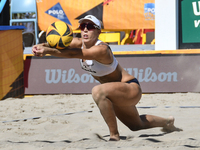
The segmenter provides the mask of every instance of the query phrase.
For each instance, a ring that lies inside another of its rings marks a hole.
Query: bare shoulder
[[[96,60],[102,63],[107,63],[105,64],[110,63],[114,60],[112,60],[113,58],[112,54],[113,55],[109,46],[107,43],[101,42],[103,43],[98,44],[100,45],[95,46],[98,52],[98,56],[97,54],[96,57],[97,55]],[[99,57],[100,56],[102,57]]]
[[[97,45],[97,46],[99,50],[100,50],[102,54],[104,53],[105,54],[109,52],[110,50],[109,45],[106,43],[102,42]]]
[[[91,59],[99,60],[104,59],[104,57],[108,55],[107,46],[103,45],[95,45],[90,48],[88,49],[83,49],[83,52],[85,52],[91,55],[92,58]]]

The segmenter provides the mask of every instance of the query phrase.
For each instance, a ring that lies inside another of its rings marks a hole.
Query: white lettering
[[[199,26],[200,22],[200,20],[194,20],[195,27],[197,28]]]
[[[149,67],[145,69],[145,79],[144,79],[146,82],[148,82],[151,80],[149,77],[151,76],[151,73],[152,73],[152,69]],[[148,78],[149,78],[149,79]]]
[[[84,84],[85,83],[89,82],[89,78],[90,78],[88,74],[84,74],[81,76],[81,80]]]
[[[153,72],[151,76],[151,80],[152,82],[156,82],[157,80],[157,76],[155,72]]]
[[[58,83],[60,81],[61,77],[61,69],[56,69],[58,70],[54,69],[50,69],[52,70],[47,69],[45,70],[46,74],[46,83],[50,84],[51,83]],[[57,78],[58,79],[54,79],[56,78],[56,71],[58,73]],[[51,80],[50,77],[50,71],[51,73]]]
[[[178,77],[177,72],[172,72],[174,73],[168,72],[169,73],[162,72],[158,74],[157,74],[151,70],[153,69],[149,67],[148,66],[145,70],[141,69],[140,69],[138,73],[138,68],[133,68],[134,74],[135,77],[138,78],[139,82],[151,82],[149,81],[154,82],[158,81],[160,82],[164,82],[165,81],[170,82],[174,81],[172,82],[178,82],[177,77],[177,75]],[[130,68],[129,71],[130,73]]]
[[[155,8],[145,8],[145,12],[154,14],[155,12]]]
[[[139,81],[142,82],[145,80],[143,78],[142,80],[143,73],[143,69],[140,69],[138,75],[139,75],[138,78]]]
[[[64,83],[62,84],[69,83],[94,83],[94,82],[98,83],[98,81],[94,79],[91,75],[86,73],[81,75],[75,73],[75,69],[72,69],[72,68],[67,71],[68,70],[54,69],[45,69],[46,75],[45,79],[46,83],[51,84],[53,83],[56,84],[60,82]],[[157,82],[155,81],[164,82],[178,82],[177,77],[178,76],[177,72],[163,72],[157,73],[153,72],[152,68],[150,67],[148,67],[144,69],[132,68],[124,68],[128,73],[138,78],[139,82]]]
[[[66,78],[67,71],[65,70],[64,69],[62,76],[62,83],[67,83],[68,80]]]
[[[162,72],[158,75],[158,79],[160,82],[164,82],[166,79],[167,78],[166,73]]]
[[[148,8],[148,12],[149,12],[153,14],[155,13],[155,8]]]
[[[197,8],[197,3],[196,2],[192,2],[193,7],[193,11],[196,16],[200,16],[200,9],[198,12]],[[198,5],[199,7],[198,8],[200,8],[200,1],[198,1]]]
[[[81,79],[80,78],[78,74],[75,74],[73,82],[74,80],[75,83],[79,83]]]
[[[48,10],[48,14],[61,15],[65,14],[64,13],[63,10]]]
[[[53,83],[55,84],[61,81],[63,83],[80,83],[78,82],[87,83],[87,82],[94,83],[94,82],[98,83],[98,81],[93,78],[90,74],[83,74],[80,76],[78,76],[80,75],[75,73],[75,69],[70,69],[69,68],[68,73],[67,75],[67,70],[60,71],[62,70],[60,69],[46,69],[45,72],[46,72],[46,76],[45,79],[46,83],[50,84]]]
[[[168,72],[166,75],[168,78],[167,82],[171,82],[172,81],[172,77],[173,77],[173,81],[176,82],[178,82],[177,77],[177,72],[172,72],[174,73]]]
[[[68,74],[68,83],[72,83],[73,81],[73,79],[72,79],[75,73],[75,70],[73,69],[69,69]]]
[[[138,78],[138,68],[133,68],[134,73],[134,77]],[[131,74],[132,76],[132,71]]]

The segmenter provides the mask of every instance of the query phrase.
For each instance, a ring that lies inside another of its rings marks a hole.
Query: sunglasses
[[[96,29],[100,29],[98,26],[91,23],[81,23],[79,27],[82,31],[85,29],[86,26],[87,30],[90,30],[88,31]]]

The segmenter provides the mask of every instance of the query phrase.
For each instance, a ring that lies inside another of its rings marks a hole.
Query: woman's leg
[[[163,127],[163,131],[168,132],[174,131],[175,130],[174,123],[174,119],[171,115],[169,118],[164,118],[157,116],[151,115],[145,114],[147,115],[139,115],[135,106],[131,106],[124,107],[114,106],[115,113],[119,120],[125,124],[130,130],[135,131],[143,129],[147,129],[157,127]]]
[[[114,82],[112,83],[107,83],[96,86],[93,88],[92,93],[93,98],[98,106],[103,117],[108,126],[110,133],[110,139],[113,140],[119,140],[119,134],[117,126],[116,116],[128,127],[133,131],[155,127],[164,127],[173,126],[174,119],[170,118],[168,119],[150,115],[145,115],[139,116],[138,112],[135,106],[139,101],[141,97],[141,90],[139,86],[137,84],[133,83],[130,84],[118,82]]]
[[[116,111],[114,107],[117,106],[124,106],[122,107],[128,106],[135,105],[139,100],[141,96],[141,91],[139,87],[135,87],[129,84],[125,83],[118,82],[114,82],[112,83],[107,83],[95,86],[92,90],[92,95],[94,100],[99,108],[102,115],[104,119],[108,126],[110,133],[110,139],[113,140],[119,140],[119,134],[117,126],[116,116],[115,111]],[[135,101],[133,100],[135,97]],[[133,115],[135,114],[133,113],[132,113]],[[131,93],[133,94],[128,94]]]

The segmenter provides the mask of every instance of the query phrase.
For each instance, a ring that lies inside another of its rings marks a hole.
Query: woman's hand
[[[35,56],[42,57],[46,55],[47,54],[47,50],[49,46],[47,43],[41,43],[43,44],[34,45],[32,48],[32,52],[34,55]]]

